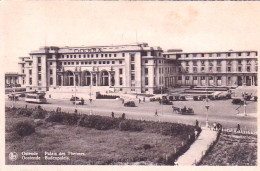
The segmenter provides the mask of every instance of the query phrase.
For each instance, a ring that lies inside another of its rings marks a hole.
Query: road
[[[194,109],[195,113],[194,115],[182,115],[175,113],[173,113],[171,105],[161,105],[157,102],[148,102],[148,101],[139,103],[137,99],[135,102],[138,107],[124,107],[121,101],[117,100],[94,100],[91,105],[88,101],[84,106],[80,105],[76,106],[78,112],[84,114],[90,114],[90,113],[99,115],[110,116],[112,111],[114,112],[116,117],[120,117],[124,113],[126,114],[126,118],[131,119],[136,119],[160,121],[182,123],[187,124],[194,125],[197,119],[203,127],[206,120],[207,112],[205,108],[205,102],[201,101],[181,101],[173,102],[173,105],[177,107],[190,107]],[[222,124],[224,128],[235,128],[238,123],[240,124],[242,129],[257,132],[257,102],[249,102],[247,106],[247,111],[248,115],[246,116],[236,113],[243,113],[243,106],[233,105],[230,100],[222,100],[220,101],[211,101],[208,103],[210,107],[208,112],[208,116],[209,124],[212,125],[214,121]],[[63,111],[72,113],[75,109],[75,105],[67,99],[47,99],[48,104],[40,104],[46,110],[56,110],[57,107],[61,107]],[[21,97],[20,100],[14,103],[16,107],[25,107],[26,104],[29,107],[34,107],[39,104],[26,103]],[[6,98],[6,106],[11,106],[13,102]],[[154,116],[156,109],[159,116]]]

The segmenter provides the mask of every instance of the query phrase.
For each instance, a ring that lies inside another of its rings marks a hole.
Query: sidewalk
[[[201,161],[200,160],[205,152],[213,141],[215,141],[217,137],[217,131],[214,131],[206,128],[202,128],[202,131],[197,139],[191,146],[188,150],[188,151],[178,158],[177,162],[179,166],[188,166],[195,165],[195,162]]]

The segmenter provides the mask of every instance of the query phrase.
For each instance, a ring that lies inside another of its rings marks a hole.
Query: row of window
[[[190,80],[190,76],[185,76],[185,80]],[[199,77],[202,79],[200,80],[206,80],[206,77],[204,76]],[[196,80],[199,78],[196,76],[191,77],[194,79],[192,80]],[[178,76],[178,79],[179,81],[182,80],[182,76]],[[209,76],[209,80],[213,80],[213,76]],[[217,76],[217,80],[221,80],[221,76]]]
[[[206,57],[204,56],[213,57],[220,57],[224,55],[228,57],[231,57],[234,53],[238,55],[236,56],[240,56],[238,57],[242,56],[242,52],[226,52],[224,53],[199,53],[195,54],[197,53],[191,54],[176,54],[177,59],[178,58],[183,57],[189,58],[187,57]],[[256,52],[246,52],[246,56],[254,55],[256,56],[259,54]],[[165,55],[163,56],[169,58],[169,55]]]
[[[99,64],[114,64],[117,62],[115,61],[83,61],[79,62],[60,62],[60,65],[81,65],[79,64],[84,65]],[[124,62],[121,60],[120,59],[118,63],[121,64]]]
[[[117,57],[117,54],[116,53],[110,54],[112,53],[107,54],[101,53],[96,53],[94,54],[77,54],[71,55],[73,54],[67,55],[69,54],[65,55],[61,55],[61,58],[82,58],[80,57],[85,58],[92,58],[97,57],[95,58],[102,57]],[[125,53],[122,53],[122,57],[125,57]]]
[[[251,65],[252,60],[246,60],[246,64],[249,65]],[[198,61],[192,61],[193,66],[197,66]],[[213,66],[213,60],[210,60],[208,61],[209,65]],[[217,60],[216,63],[217,61],[217,65],[221,65],[222,60]],[[237,60],[238,65],[242,65],[242,60]],[[201,65],[205,65],[205,61],[203,60],[200,61]],[[231,65],[232,63],[232,61],[227,61],[227,65]],[[186,61],[186,66],[189,66],[190,62],[191,61]],[[257,60],[256,63],[257,65]]]
[[[242,72],[242,67],[240,66],[238,66],[237,69],[238,72]],[[249,66],[247,66],[246,69],[247,72],[251,72],[251,67]],[[229,65],[227,68],[227,72],[231,72],[231,68]],[[197,70],[198,72],[197,67],[193,67],[193,72],[197,72]],[[220,72],[221,72],[221,67],[217,67],[216,69],[218,69],[215,71]],[[205,67],[201,67],[201,72],[205,72]],[[210,72],[213,71],[213,67],[209,67],[209,70]],[[185,70],[187,72],[189,72],[189,67],[186,67]],[[255,68],[256,72],[258,69],[257,65]]]

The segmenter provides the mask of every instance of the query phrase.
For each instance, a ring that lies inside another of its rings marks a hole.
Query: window
[[[148,68],[145,68],[145,74],[148,74]]]
[[[84,63],[85,62],[81,62],[82,66]]]
[[[41,66],[38,66],[38,72],[41,72]]]
[[[204,72],[205,71],[205,67],[201,67],[201,71]]]
[[[41,74],[38,74],[38,80],[41,81]]]
[[[186,54],[186,58],[189,57],[189,54]]]
[[[135,80],[135,74],[131,74],[131,80]]]
[[[203,66],[205,65],[205,61],[202,60],[201,63],[202,67]]]
[[[231,55],[231,53],[228,53],[228,57],[232,56]]]
[[[77,65],[79,65],[79,62],[76,62]]]
[[[209,71],[212,71],[213,69],[213,67],[209,67]]]
[[[193,80],[197,80],[197,76],[193,76]]]
[[[250,64],[250,60],[247,60],[247,64],[251,65]]]
[[[217,53],[217,57],[220,57],[222,55],[219,53]]]
[[[95,55],[91,54],[91,58],[95,57],[93,56]]]
[[[149,84],[148,79],[148,77],[145,77],[145,85],[148,85]]]
[[[32,78],[30,76],[29,80],[29,84],[32,85]]]
[[[67,62],[64,62],[64,65],[67,65]]]
[[[238,64],[241,65],[242,63],[242,61],[240,60],[238,60]]]
[[[197,55],[198,54],[193,54],[193,57],[196,57]]]
[[[218,75],[217,80],[221,80],[221,76],[219,76]]]
[[[84,53],[83,57],[86,58],[86,55]]]
[[[88,64],[88,62],[85,62],[85,64]]]
[[[53,79],[54,78],[50,77],[50,85],[53,85]]]
[[[32,75],[32,70],[30,69],[29,71],[29,75]]]
[[[114,54],[114,57],[117,57],[117,54]]]
[[[68,62],[68,65],[70,65],[70,62]]]
[[[186,67],[185,71],[188,72],[189,71],[189,67]]]
[[[97,59],[99,55],[97,53],[96,55]]]
[[[81,58],[81,55],[79,55],[79,58]]]
[[[72,55],[70,55],[70,58],[72,58]]]
[[[98,62],[95,61],[92,63],[96,64]]]
[[[247,56],[250,56],[250,52],[247,52]]]
[[[212,57],[212,54],[210,52],[209,57]]]
[[[111,54],[109,54],[109,57],[111,57]]]
[[[240,65],[238,68],[239,73],[240,72],[242,71],[242,67]]]
[[[74,55],[74,58],[76,58],[76,55]]]
[[[89,63],[90,64],[92,64],[91,60]]]
[[[217,65],[221,65],[221,60],[217,60]]]
[[[197,61],[193,61],[193,65],[196,66],[197,66]]]
[[[221,72],[221,67],[217,67],[217,72]]]
[[[189,76],[185,76],[185,80],[189,80]]]
[[[102,57],[105,55],[101,54],[101,58]]]
[[[115,64],[115,61],[112,61],[112,64]]]
[[[238,53],[238,56],[241,56],[241,53]]]
[[[107,61],[103,61],[103,64],[107,63],[105,62]]]
[[[213,80],[213,77],[211,76],[210,75],[209,80]]]
[[[122,53],[122,57],[125,57],[125,53]]]
[[[131,61],[135,61],[135,57],[131,55]]]
[[[107,61],[107,64],[110,64],[110,61]]]
[[[247,66],[247,72],[250,72],[250,66]]]
[[[51,68],[50,70],[50,75],[54,74],[53,73],[53,70]]]
[[[135,65],[133,64],[131,64],[131,70],[135,70]]]
[[[205,80],[205,76],[201,76],[201,80]]]
[[[201,54],[201,57],[204,57],[204,54]]]
[[[32,64],[32,62],[29,62],[30,67]],[[24,67],[24,66],[23,65],[23,67]]]
[[[197,72],[197,67],[193,67],[193,72]]]
[[[186,66],[189,66],[189,61],[186,61]]]
[[[145,60],[145,63],[148,63],[148,60]]]
[[[123,79],[124,78],[120,77],[119,84],[122,85],[123,85]]]
[[[231,72],[231,67],[228,67],[228,72]]]
[[[74,65],[74,62],[71,62],[72,65]]]
[[[103,62],[99,61],[99,65],[100,64]]]
[[[105,57],[107,57],[107,54],[105,54]]]
[[[182,76],[178,76],[178,80],[182,80]]]
[[[37,60],[38,60],[38,64],[41,64],[41,57],[38,57]]]
[[[121,61],[120,59],[119,64],[122,64],[122,60]]]
[[[123,69],[121,67],[119,70],[119,74],[123,74]]]

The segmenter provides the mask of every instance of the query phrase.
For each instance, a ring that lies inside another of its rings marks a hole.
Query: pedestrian
[[[27,105],[26,103],[25,109],[27,109]]]
[[[77,109],[75,109],[74,113],[77,114]]]
[[[125,119],[125,113],[122,114],[122,119]]]
[[[141,103],[141,99],[139,97],[139,103]]]
[[[217,123],[215,121],[213,124],[213,129],[214,131],[217,130]]]
[[[196,121],[196,127],[200,126],[199,125],[199,123],[197,119]]]
[[[158,116],[158,113],[156,108],[155,115],[156,116]]]
[[[143,102],[145,102],[145,97],[143,97]]]
[[[81,104],[84,105],[84,100],[85,99],[81,98]]]
[[[111,115],[112,118],[114,118],[114,112],[112,112]]]
[[[57,114],[59,111],[59,107],[57,107],[56,112]]]
[[[237,126],[237,128],[236,132],[241,132],[240,125],[239,123]]]
[[[199,137],[198,136],[198,131],[196,127],[194,133],[195,134],[195,138]]]
[[[124,99],[122,99],[122,104],[124,104]]]

